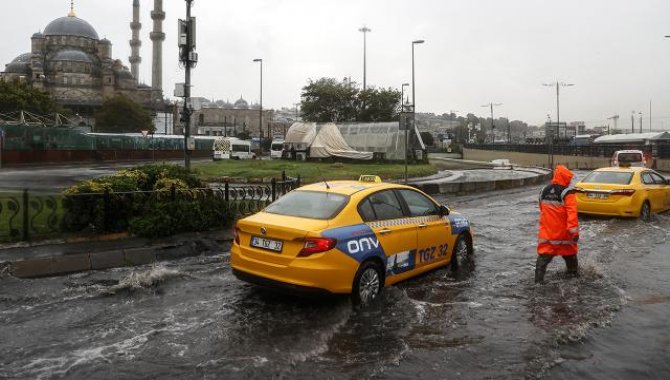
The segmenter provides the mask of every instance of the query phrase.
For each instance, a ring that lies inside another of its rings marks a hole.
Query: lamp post
[[[262,150],[262,146],[263,146],[262,142],[263,138],[262,123],[263,101],[263,61],[261,58],[257,58],[252,61],[260,63],[260,97],[259,120],[259,132],[261,139],[261,152]],[[268,133],[269,135],[269,131],[268,129]]]
[[[495,103],[491,102],[491,103],[483,105],[481,106],[483,107],[490,108],[491,118],[492,141],[492,145],[494,151],[495,149],[495,127],[493,113],[493,107],[496,106],[500,106],[503,104],[501,103]]]
[[[412,43],[412,124],[412,128],[415,128],[415,114],[416,110],[415,93],[415,66],[414,53],[415,45],[424,43],[424,40],[413,40]],[[409,127],[406,125],[405,132],[405,171],[404,176],[405,184],[409,183],[408,182],[408,170],[407,166],[408,156],[408,147],[409,143],[408,132]]]
[[[557,137],[560,132],[560,105],[559,101],[560,93],[560,87],[570,87],[575,85],[573,84],[556,81],[556,83],[543,83],[543,86],[548,87],[556,87],[556,96],[557,118],[557,127],[556,129],[557,133]],[[550,142],[551,159],[550,164],[550,169],[553,170],[554,161],[553,144],[553,136]]]
[[[365,26],[362,26],[364,27],[358,29],[358,31],[363,33],[364,51],[363,58],[363,90],[365,93],[366,87],[366,34],[372,30],[370,29]]]

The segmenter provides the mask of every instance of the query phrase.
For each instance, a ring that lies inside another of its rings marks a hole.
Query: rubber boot
[[[548,264],[550,263],[553,258],[553,255],[539,254],[536,261],[535,278],[535,283],[544,283],[544,278]]]
[[[577,255],[572,255],[570,256],[563,256],[564,259],[566,264],[567,269],[566,273],[566,277],[570,278],[573,277],[578,277],[579,275],[579,269]]]

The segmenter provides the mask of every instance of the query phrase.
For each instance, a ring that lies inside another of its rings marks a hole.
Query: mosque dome
[[[88,38],[98,40],[99,38],[97,33],[93,27],[88,22],[73,15],[59,18],[50,22],[44,30],[43,34],[46,36],[72,36]]]
[[[72,61],[79,62],[92,63],[91,58],[84,52],[80,50],[70,49],[64,49],[57,52],[55,56],[51,59],[54,61]]]
[[[6,73],[25,74],[30,74],[30,64],[32,53],[25,53],[20,55],[8,64],[6,66],[5,71]]]
[[[248,102],[241,97],[234,103],[234,109],[249,109],[249,107]]]

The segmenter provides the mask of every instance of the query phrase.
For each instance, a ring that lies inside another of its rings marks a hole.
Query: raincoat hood
[[[559,164],[555,169],[552,181],[553,184],[557,184],[565,187],[569,186],[574,175],[568,168],[564,166]]]

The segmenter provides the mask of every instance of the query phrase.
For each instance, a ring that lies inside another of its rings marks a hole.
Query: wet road
[[[445,269],[387,288],[377,303],[363,309],[354,309],[346,298],[306,300],[280,296],[238,282],[230,272],[227,253],[164,263],[157,266],[126,268],[36,280],[18,280],[5,275],[0,280],[0,378],[74,379],[159,378],[163,379],[332,378],[516,379],[523,378],[578,379],[611,379],[666,378],[670,367],[670,283],[670,214],[659,215],[649,224],[637,220],[581,219],[581,278],[564,280],[562,259],[550,263],[546,285],[533,285],[538,186],[493,193],[440,199],[471,218],[475,231],[476,266],[470,274],[453,278]]]

